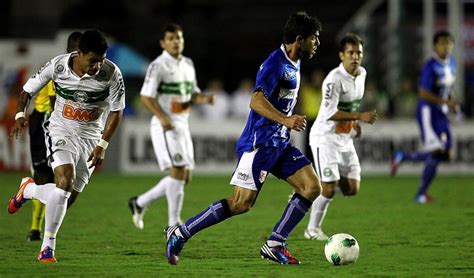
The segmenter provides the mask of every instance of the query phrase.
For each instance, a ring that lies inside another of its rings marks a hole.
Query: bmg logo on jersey
[[[82,122],[89,122],[97,120],[100,116],[101,114],[99,110],[97,109],[93,109],[89,110],[85,109],[75,108],[73,106],[65,104],[63,108],[63,117],[67,119]]]

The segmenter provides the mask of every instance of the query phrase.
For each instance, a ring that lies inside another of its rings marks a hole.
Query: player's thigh
[[[329,183],[338,181],[340,178],[339,167],[338,165],[341,158],[338,149],[327,146],[315,147],[317,146],[311,146],[315,163],[315,170],[322,183],[323,182]]]
[[[314,201],[321,192],[321,186],[318,178],[311,164],[307,164],[298,170],[292,175],[287,178],[286,180],[293,188],[295,192],[309,200]]]
[[[64,151],[58,151],[53,154],[53,158],[55,159],[55,163],[58,162],[53,167],[55,178],[56,187],[60,188],[66,191],[71,192],[73,188],[75,181],[75,166],[72,157],[71,153]]]
[[[74,186],[74,190],[78,192],[82,192],[89,181],[91,176],[95,169],[95,167],[91,167],[91,161],[87,161],[90,155],[97,144],[99,140],[93,139],[82,139],[80,142],[78,147],[79,151],[79,157],[76,163],[76,181]]]

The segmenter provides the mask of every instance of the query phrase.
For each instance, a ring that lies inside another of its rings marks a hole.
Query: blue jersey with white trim
[[[453,91],[456,73],[456,63],[453,55],[451,55],[445,60],[435,57],[430,58],[424,65],[421,74],[419,85],[422,88],[429,91],[442,99],[447,100]],[[446,105],[438,105],[419,98],[419,105],[427,105],[431,106],[433,110],[446,114],[448,110]]]
[[[256,80],[255,91],[262,91],[267,99],[275,109],[288,116],[292,115],[297,99],[297,95],[300,84],[300,61],[296,62],[292,61],[287,55],[283,44],[280,48],[271,53],[261,66],[257,74]],[[290,132],[285,126],[270,120],[264,117],[252,110],[249,115],[246,125],[237,143],[236,148],[238,153],[253,150],[261,146],[282,147],[286,146],[289,142],[290,138]]]

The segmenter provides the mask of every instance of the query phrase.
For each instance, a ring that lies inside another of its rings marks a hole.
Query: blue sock
[[[222,199],[224,200],[217,201],[213,203],[207,208],[198,214],[191,218],[187,220],[184,224],[179,227],[182,235],[187,239],[188,239],[200,231],[210,226],[214,225],[223,221],[231,216],[231,215],[228,203],[226,199]]]
[[[290,233],[303,218],[307,212],[310,207],[312,206],[312,202],[303,197],[299,194],[295,193],[290,201],[287,206],[280,220],[275,226],[271,235],[267,240],[272,240],[280,242],[285,242]]]
[[[437,171],[437,167],[439,163],[440,162],[438,158],[436,158],[431,155],[430,155],[426,158],[425,163],[425,167],[422,174],[421,183],[417,193],[417,196],[425,194],[428,190]]]
[[[424,161],[426,160],[428,156],[432,155],[431,154],[426,152],[406,152],[403,157],[403,161]]]

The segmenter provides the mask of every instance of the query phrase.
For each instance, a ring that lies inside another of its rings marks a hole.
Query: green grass
[[[355,265],[336,267],[329,264],[324,257],[322,242],[304,240],[303,232],[308,219],[304,219],[289,238],[289,248],[303,263],[298,266],[282,266],[260,259],[259,249],[279,218],[286,204],[290,188],[283,182],[273,179],[267,181],[254,208],[248,213],[228,220],[202,232],[189,241],[181,254],[179,266],[168,265],[164,253],[164,238],[162,231],[167,222],[166,202],[162,199],[150,206],[145,218],[145,229],[141,232],[133,226],[127,204],[127,199],[142,192],[157,181],[157,177],[125,176],[106,174],[97,174],[68,213],[59,233],[56,253],[59,263],[51,265],[40,264],[36,259],[40,246],[39,242],[29,243],[25,239],[30,223],[31,205],[27,203],[21,211],[14,215],[8,215],[6,209],[7,201],[16,191],[21,175],[0,173],[0,276],[154,276],[165,277],[174,275],[210,277],[221,276],[250,277],[339,277],[396,276],[423,277],[474,276],[474,236],[474,190],[473,177],[438,177],[431,190],[436,202],[420,206],[411,201],[419,180],[415,177],[388,178],[384,177],[364,177],[359,195],[352,198],[336,197],[330,207],[324,226],[328,234],[346,232],[356,236],[360,245],[360,257]],[[196,177],[193,182],[186,190],[183,218],[187,218],[197,213],[214,201],[229,196],[233,188],[228,185],[229,177]]]

